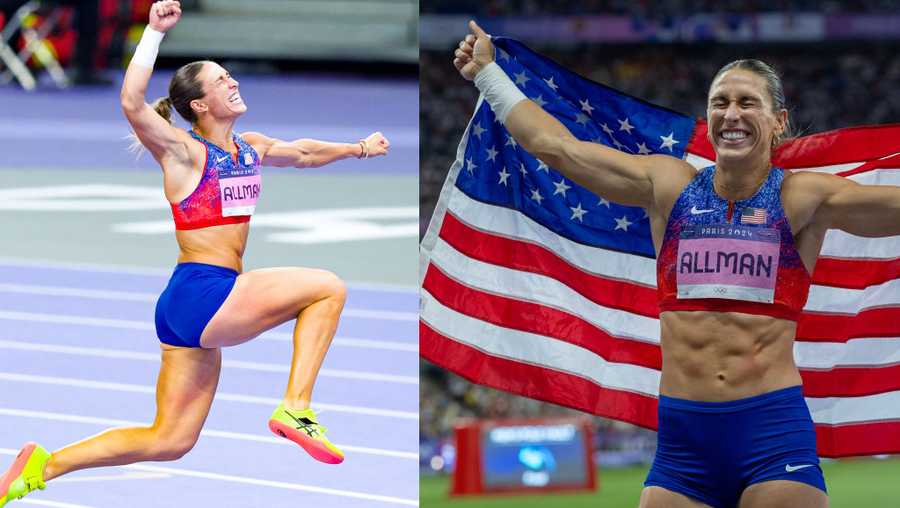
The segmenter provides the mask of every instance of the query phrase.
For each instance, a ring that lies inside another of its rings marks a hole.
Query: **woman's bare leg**
[[[246,272],[239,276],[229,296],[204,330],[200,340],[203,347],[223,347],[243,343],[272,328],[293,319],[298,319],[293,332],[294,346],[291,369],[285,396],[285,406],[290,409],[303,409],[308,408],[316,377],[333,338],[346,297],[346,288],[342,281],[332,273],[323,270],[304,268],[271,268]]]
[[[342,292],[339,297],[335,296],[318,301],[306,307],[300,314],[294,327],[292,364],[285,396],[285,405],[290,409],[305,409],[309,406],[315,381],[336,330],[345,299]]]
[[[160,461],[177,460],[191,449],[197,440],[210,408],[217,386],[221,364],[221,355],[219,349],[181,348],[163,345],[162,362],[157,385],[157,413],[154,423],[147,427],[115,428],[65,447],[53,453],[44,470],[44,481],[49,480],[70,472],[88,468],[121,465],[144,461]]]
[[[774,480],[753,484],[744,491],[740,499],[739,508],[827,508],[829,503],[827,494],[815,487],[804,483],[784,480]]]
[[[639,508],[710,508],[708,505],[684,495],[658,486],[652,486],[643,488],[639,503]]]

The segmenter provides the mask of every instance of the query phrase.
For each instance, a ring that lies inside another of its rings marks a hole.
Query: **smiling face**
[[[197,113],[198,117],[206,113],[215,118],[226,119],[232,119],[247,111],[247,107],[244,103],[239,92],[239,82],[232,77],[224,68],[213,62],[205,62],[202,69],[197,77],[202,83],[204,96],[191,102],[192,109]]]
[[[707,136],[717,155],[717,161],[728,162],[745,161],[750,163],[762,158],[767,163],[771,155],[772,148],[785,132],[788,112],[783,108],[775,110],[772,97],[768,90],[766,79],[757,73],[739,68],[732,68],[719,75],[714,81],[710,89],[707,112],[708,128]]]

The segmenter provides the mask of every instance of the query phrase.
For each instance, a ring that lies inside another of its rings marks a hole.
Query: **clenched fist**
[[[366,137],[364,141],[368,149],[368,157],[382,156],[387,154],[390,145],[389,141],[385,138],[381,132],[375,132]]]
[[[180,2],[176,0],[165,0],[155,2],[151,5],[149,17],[149,26],[153,29],[160,32],[166,32],[176,24],[180,18],[182,13],[181,9]]]
[[[479,71],[494,60],[494,48],[489,35],[482,30],[474,21],[469,21],[469,27],[473,32],[468,35],[459,43],[459,47],[455,50],[453,63],[462,76],[467,80],[473,80]]]

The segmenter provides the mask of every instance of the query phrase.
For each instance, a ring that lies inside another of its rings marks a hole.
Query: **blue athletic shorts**
[[[230,268],[200,263],[178,263],[167,286],[158,299],[155,316],[157,335],[160,341],[170,345],[184,347],[200,347],[200,337],[206,326],[224,302],[235,283],[238,272]]]
[[[827,493],[816,450],[816,438],[813,423],[799,385],[744,399],[722,402],[700,402],[660,396],[658,444],[654,460],[644,486],[657,486],[683,494],[716,508],[736,507],[743,490],[756,483],[773,480],[788,480],[806,483]]]

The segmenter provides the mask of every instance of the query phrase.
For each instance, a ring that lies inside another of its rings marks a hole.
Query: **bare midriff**
[[[685,311],[668,311],[660,314],[661,332],[662,367],[660,395],[698,401],[721,402],[749,397],[801,384],[801,378],[794,362],[793,343],[796,330],[796,322],[766,316],[729,312]]]
[[[242,273],[242,258],[249,232],[249,221],[244,223],[220,225],[200,229],[176,231],[176,238],[180,248],[178,263],[190,262],[201,263],[227,267]]]

